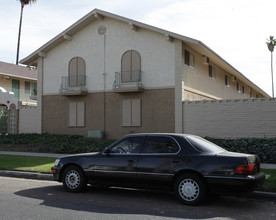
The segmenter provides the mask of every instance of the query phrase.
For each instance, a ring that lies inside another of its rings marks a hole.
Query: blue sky
[[[272,94],[271,87],[270,54],[265,43],[267,38],[271,35],[276,36],[276,0],[82,0],[78,1],[74,0],[37,0],[37,3],[30,6],[26,6],[24,10],[20,54],[20,59],[25,57],[61,32],[76,21],[91,11],[96,8],[120,15],[129,18],[200,40],[261,88],[270,95]],[[18,30],[20,10],[20,2],[16,0],[1,0],[0,7],[0,25],[1,29],[0,40],[0,61],[15,63]],[[276,77],[276,70],[275,72],[274,80]],[[274,62],[275,68],[276,69],[276,62]]]

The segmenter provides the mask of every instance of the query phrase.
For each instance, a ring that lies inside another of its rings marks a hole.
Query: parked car
[[[250,192],[261,186],[266,176],[260,172],[260,162],[257,156],[254,155],[230,152],[200,137],[192,135],[176,134],[167,134],[136,134],[126,136],[115,142],[101,152],[95,153],[89,153],[67,156],[57,159],[51,171],[55,180],[63,183],[64,188],[70,192],[79,192],[83,190],[87,183],[106,186],[134,187],[141,188],[151,188],[155,189],[164,188],[174,191],[177,197],[185,204],[190,205],[194,205],[204,201],[209,192],[236,192],[241,193]]]

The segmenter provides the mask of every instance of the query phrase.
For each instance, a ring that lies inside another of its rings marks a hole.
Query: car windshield
[[[197,136],[186,136],[187,141],[194,146],[194,148],[200,152],[213,153],[218,153],[226,151],[226,150],[211,142],[207,141],[207,140]]]

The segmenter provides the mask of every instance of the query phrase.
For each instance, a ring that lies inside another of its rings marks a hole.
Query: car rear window
[[[226,150],[211,142],[207,141],[207,140],[197,136],[186,136],[187,141],[198,151],[200,152],[213,153],[218,153],[226,151]]]
[[[153,154],[164,154],[177,153],[180,149],[177,143],[171,137],[159,136],[151,136],[153,137],[148,137],[147,141],[146,141],[144,149],[142,153]]]

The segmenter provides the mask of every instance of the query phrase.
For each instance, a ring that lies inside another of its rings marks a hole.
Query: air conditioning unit
[[[236,76],[231,75],[233,76],[231,76],[231,81],[234,82],[238,81],[237,80]]]
[[[209,65],[209,58],[205,56],[202,56],[203,62],[203,64],[208,65]]]

